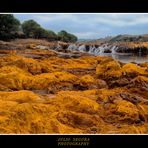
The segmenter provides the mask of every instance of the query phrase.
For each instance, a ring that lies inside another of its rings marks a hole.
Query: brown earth
[[[47,50],[35,49],[37,43],[34,42],[33,48],[25,48],[29,43],[25,40],[21,42],[22,50],[6,49],[1,50],[0,65],[0,134],[22,134],[26,133],[35,134],[47,133],[68,134],[80,133],[99,134],[148,134],[148,64],[144,63],[140,65],[130,64],[122,64],[108,57],[91,56],[84,54],[77,58],[71,57],[72,58],[59,57],[59,53],[49,49]],[[32,47],[32,43],[29,46]]]

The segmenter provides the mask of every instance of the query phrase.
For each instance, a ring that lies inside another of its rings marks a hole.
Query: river
[[[148,55],[139,55],[141,54],[137,55],[129,55],[121,54],[123,55],[119,54],[115,54],[107,53],[101,53],[103,54],[99,54],[99,56],[110,56],[116,60],[117,60],[123,63],[132,63],[130,62],[139,63],[143,63],[148,62]]]

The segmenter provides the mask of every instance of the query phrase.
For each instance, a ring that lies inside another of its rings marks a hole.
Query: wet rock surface
[[[40,45],[49,47],[48,43],[42,42],[32,43],[25,41],[20,45],[26,49],[12,51],[11,49],[3,50],[4,55],[0,59],[0,134],[10,134],[14,133],[21,134],[40,134],[44,133],[71,134],[133,134],[148,134],[148,76],[147,63],[140,64],[138,65],[133,63],[123,64],[109,57],[94,56],[78,52],[69,51],[68,53],[62,52],[66,49],[55,50],[47,49],[35,49]],[[66,48],[67,44],[62,43],[60,44]],[[54,42],[49,44],[54,47]],[[74,54],[80,56],[68,56]]]

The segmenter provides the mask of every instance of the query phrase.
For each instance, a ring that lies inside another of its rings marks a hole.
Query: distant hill
[[[98,39],[96,39],[78,39],[77,43],[78,42],[83,42],[94,41]]]
[[[104,42],[108,42],[114,37],[110,36],[106,36],[108,37],[98,39],[97,41]]]
[[[143,42],[148,41],[148,34],[140,35],[130,35],[126,34],[124,35],[118,35],[112,38],[111,38],[110,42],[123,41],[130,41],[128,42],[133,41],[142,41]]]
[[[96,44],[107,43],[122,42],[138,42],[136,41],[141,42],[147,42],[148,40],[148,34],[138,35],[134,35],[124,34],[122,35],[112,36],[108,36],[104,38],[94,39],[80,39],[76,42],[78,43],[82,43],[87,44],[85,43],[90,44]]]

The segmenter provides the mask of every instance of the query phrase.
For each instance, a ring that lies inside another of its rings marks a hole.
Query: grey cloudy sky
[[[108,36],[112,36],[120,34],[147,34],[148,32],[148,13],[99,13],[95,14],[93,13],[87,14],[83,13],[85,14],[79,13],[81,14],[75,13],[76,14],[70,13],[44,14],[45,13],[39,14],[34,14],[30,13],[32,14],[14,14],[14,16],[20,20],[22,22],[26,20],[33,19],[39,23],[42,27],[55,31],[56,33],[60,31],[61,30],[65,30],[76,35],[80,39],[95,39]]]

